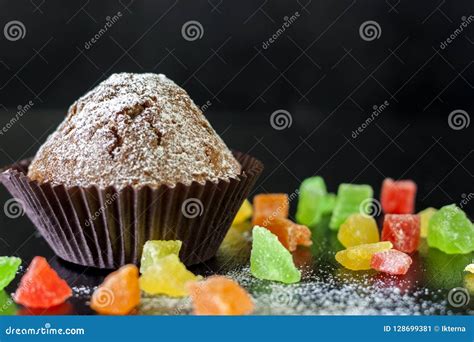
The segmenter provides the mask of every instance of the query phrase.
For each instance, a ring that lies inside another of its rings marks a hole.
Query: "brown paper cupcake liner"
[[[81,265],[102,268],[115,268],[128,263],[139,263],[143,245],[148,240],[179,240],[183,242],[180,257],[187,266],[208,260],[215,255],[243,200],[247,197],[263,169],[263,164],[258,160],[248,155],[237,152],[233,153],[242,166],[242,172],[238,177],[201,184],[197,182],[186,185],[179,183],[174,187],[163,185],[156,188],[145,186],[138,188],[128,187],[118,190],[114,187],[100,188],[95,186],[85,187],[69,187],[47,183],[39,183],[30,179],[26,175],[31,160],[25,160],[9,167],[1,173],[1,181],[7,189],[22,205],[25,212],[57,255],[67,261]]]

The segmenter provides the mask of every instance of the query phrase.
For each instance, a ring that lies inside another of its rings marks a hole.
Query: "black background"
[[[2,1],[1,26],[12,20],[20,20],[27,30],[24,39],[10,41],[0,36],[0,125],[5,125],[16,113],[17,108],[33,100],[34,106],[0,138],[0,161],[2,165],[34,154],[40,144],[62,119],[68,107],[74,100],[113,72],[163,72],[186,89],[198,105],[209,104],[205,114],[230,147],[250,152],[264,161],[267,167],[259,191],[293,191],[306,176],[323,174],[333,192],[342,181],[372,183],[377,193],[383,177],[412,178],[419,184],[418,206],[459,203],[473,192],[472,124],[461,130],[452,130],[448,124],[448,116],[454,109],[463,109],[472,117],[474,37],[472,23],[443,50],[439,47],[472,12],[472,1],[306,1],[291,2],[242,1],[237,4],[227,1],[68,1]],[[279,132],[270,126],[270,115],[279,108],[290,111],[292,126]],[[379,39],[367,42],[359,36],[359,25],[368,20],[376,20],[382,29]],[[184,40],[180,28],[189,20],[199,21],[203,28],[202,38],[194,41]],[[355,139],[350,136],[370,115],[374,106],[388,101],[389,106]],[[285,16],[290,17],[299,12],[297,20],[265,50],[262,45],[282,26]],[[121,18],[87,50],[84,45],[119,11]],[[464,208],[472,217],[473,205],[468,203]]]
[[[443,49],[439,46],[460,26],[463,19],[473,14],[473,1],[264,1],[66,1],[0,1],[0,129],[16,116],[17,108],[32,101],[33,106],[0,137],[0,164],[5,165],[33,155],[40,145],[62,120],[69,105],[78,97],[114,72],[150,72],[163,73],[185,88],[199,106],[207,103],[206,116],[230,147],[252,154],[264,162],[266,168],[254,192],[294,192],[304,178],[317,174],[326,178],[329,190],[334,192],[341,182],[368,183],[379,193],[382,180],[386,177],[414,179],[418,184],[417,209],[451,203],[461,204],[471,219],[474,214],[474,200],[461,202],[473,197],[474,156],[472,139],[474,123],[456,131],[448,124],[448,115],[456,109],[464,110],[470,120],[474,112],[472,101],[474,84],[474,22]],[[28,238],[35,231],[26,218],[10,219],[2,211],[0,217],[0,254],[30,255],[45,249]],[[6,40],[2,27],[12,20],[20,20],[26,28],[25,38],[15,41]],[[380,38],[370,41],[362,40],[358,28],[368,20],[375,20],[381,27]],[[202,37],[194,41],[185,41],[180,30],[189,20],[197,20],[203,27]],[[292,125],[282,130],[273,129],[270,120],[271,114],[278,109],[289,111]],[[370,116],[374,106],[379,106],[387,100],[389,106],[354,139],[353,132]],[[262,46],[296,11],[299,15],[298,19],[266,49]],[[88,49],[84,45],[105,26],[107,18],[122,13],[119,20]],[[3,187],[0,191],[0,205],[10,197]]]
[[[114,71],[163,72],[187,89],[199,105],[211,100],[215,109],[247,112],[258,109],[268,112],[280,107],[290,109],[298,105],[321,108],[323,117],[345,101],[352,109],[366,111],[385,100],[392,102],[392,109],[398,108],[426,116],[444,116],[455,108],[471,105],[469,93],[473,89],[472,80],[472,26],[468,28],[443,50],[440,46],[461,23],[462,18],[472,15],[473,5],[472,1],[272,1],[241,1],[237,4],[230,1],[67,1],[32,1],[2,1],[0,20],[2,27],[11,20],[20,20],[27,27],[24,39],[11,42],[1,38],[1,59],[2,105],[15,107],[32,99],[44,108],[65,108],[80,95]],[[382,31],[380,38],[371,42],[363,41],[359,35],[359,25],[368,20],[378,21]],[[202,38],[193,42],[186,41],[181,34],[182,25],[189,20],[198,20],[204,29]],[[285,17],[291,17],[296,11],[301,15],[288,30],[266,49],[261,46],[282,26]],[[84,45],[106,24],[106,18],[118,13],[122,13],[120,20],[87,50]],[[344,116],[342,109],[337,115]]]

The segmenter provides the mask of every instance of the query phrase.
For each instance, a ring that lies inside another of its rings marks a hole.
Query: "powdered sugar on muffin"
[[[66,118],[40,149],[29,167],[28,177],[37,181],[70,186],[83,186],[96,185],[101,187],[114,186],[122,188],[128,185],[139,186],[145,185],[156,186],[163,184],[173,185],[179,182],[188,184],[194,181],[203,182],[238,176],[241,170],[240,165],[222,140],[213,129],[201,111],[182,88],[162,74],[141,74],[121,73],[112,75],[88,93],[79,99],[70,107]]]

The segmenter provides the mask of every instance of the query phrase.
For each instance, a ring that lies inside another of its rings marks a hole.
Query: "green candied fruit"
[[[17,257],[0,256],[0,290],[2,290],[9,285],[11,281],[15,278],[17,270],[21,264],[21,259]]]
[[[333,193],[328,193],[324,198],[322,208],[322,213],[323,215],[327,215],[331,214],[334,208],[336,201],[336,195]]]
[[[144,244],[141,260],[140,272],[144,273],[146,269],[156,263],[160,259],[171,254],[174,254],[179,256],[179,252],[182,246],[182,242],[178,240],[149,240]]]
[[[15,315],[16,311],[16,306],[12,298],[3,290],[1,290],[0,293],[0,316],[2,316]]]
[[[299,196],[296,215],[297,222],[308,226],[312,226],[318,223],[321,219],[324,209],[325,197],[327,193],[326,186],[323,178],[319,176],[316,176],[305,179],[300,186],[299,191]]]
[[[465,254],[474,251],[474,227],[463,211],[454,204],[451,204],[443,207],[434,214],[429,221],[427,242],[430,247],[434,247],[448,254]]]
[[[252,233],[253,240],[250,261],[250,269],[253,276],[260,279],[279,281],[285,283],[295,283],[300,281],[301,277],[300,271],[295,267],[292,256],[288,250],[280,243],[276,235],[273,234],[268,230],[262,227],[254,226]]]
[[[329,226],[332,230],[338,230],[340,226],[351,214],[358,213],[362,213],[369,214],[368,210],[371,208],[370,202],[373,196],[373,190],[371,186],[367,185],[363,185],[343,183],[339,187],[334,207]]]

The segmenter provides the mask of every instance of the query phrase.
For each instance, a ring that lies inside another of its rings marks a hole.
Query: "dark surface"
[[[307,127],[316,120],[311,112],[296,112],[292,127],[283,131],[269,130],[268,116],[259,112],[244,122],[239,113],[208,113],[208,118],[230,146],[248,152],[264,161],[266,168],[253,194],[261,192],[282,192],[293,193],[303,178],[317,173],[327,178],[329,191],[335,191],[339,182],[364,182],[373,185],[377,197],[382,179],[386,176],[412,178],[418,183],[417,211],[431,205],[437,207],[452,202],[458,203],[462,198],[459,192],[467,192],[473,181],[468,172],[472,170],[472,164],[466,163],[457,169],[443,169],[442,160],[451,158],[449,153],[442,148],[451,142],[447,139],[441,140],[438,145],[430,136],[420,143],[433,145],[430,150],[400,139],[397,143],[404,153],[392,144],[371,167],[364,157],[366,153],[371,155],[388,145],[386,140],[375,140],[365,145],[358,140],[345,144],[345,138],[335,136],[335,131],[349,131],[348,120],[334,127],[325,127],[312,137],[321,144],[313,143],[297,148],[301,141],[288,136],[307,136]],[[297,314],[320,313],[351,314],[396,313],[422,313],[422,302],[433,308],[432,314],[459,313],[472,313],[472,303],[457,309],[446,303],[448,291],[457,287],[468,287],[468,280],[462,270],[472,259],[474,255],[448,255],[422,244],[418,253],[414,255],[414,264],[405,277],[390,277],[370,272],[351,272],[340,268],[334,260],[335,251],[342,249],[335,235],[324,224],[313,229],[314,246],[310,249],[300,248],[295,255],[298,265],[304,265],[303,282],[291,293],[292,303],[282,306],[269,303],[265,295],[276,295],[286,289],[251,279],[243,266],[247,265],[250,246],[247,233],[240,229],[233,229],[217,257],[205,264],[192,267],[195,272],[204,275],[216,273],[233,274],[250,290],[259,303],[257,313],[277,314],[284,313]],[[24,260],[25,266],[34,255],[42,255],[50,259],[53,266],[72,286],[76,287],[75,296],[68,304],[54,309],[51,313],[92,313],[86,305],[89,295],[78,290],[84,286],[86,291],[100,283],[106,273],[65,263],[54,256],[48,246],[25,216],[14,219],[8,218],[2,211],[0,237],[0,255],[17,255]],[[25,135],[22,139],[14,138],[30,133],[34,136],[39,136],[61,120],[62,114],[31,112],[2,139],[2,149],[8,149],[9,155],[24,158],[23,153],[28,150]],[[322,300],[320,291],[335,291],[345,286],[357,286],[354,292],[367,291],[369,300],[372,292],[376,293],[375,301],[382,296],[396,297],[386,301],[389,308],[378,308],[379,303],[363,305],[354,312],[349,310],[353,297],[348,297],[347,290],[336,296],[345,296],[337,306],[334,297],[328,302]],[[160,299],[146,299],[146,304],[139,312],[146,314],[180,314],[188,312],[179,302],[164,302]],[[442,121],[437,126],[431,125],[432,132],[447,132]],[[380,124],[396,130],[395,124],[380,117]],[[10,197],[2,186],[0,202],[5,203]],[[472,201],[463,206],[471,218],[473,214]],[[379,130],[373,126],[368,128],[366,134],[377,135]],[[408,298],[390,292],[397,288],[407,294]],[[433,186],[443,178],[451,185]],[[32,155],[37,148],[33,146],[27,155]],[[16,285],[12,284],[7,290],[14,291]],[[20,313],[33,313],[24,308]],[[416,130],[412,124],[407,131]],[[9,164],[4,156],[3,164]],[[289,159],[281,165],[283,159]]]
[[[0,35],[0,167],[31,156],[65,116],[67,105],[115,71],[164,73],[188,91],[198,105],[205,105],[205,114],[230,147],[251,154],[264,162],[266,168],[254,192],[294,192],[304,178],[317,174],[324,177],[331,192],[342,182],[366,183],[373,185],[376,196],[385,177],[414,179],[418,185],[417,210],[452,203],[460,204],[472,220],[474,216],[474,182],[473,123],[468,124],[473,114],[473,22],[468,25],[445,49],[440,46],[473,11],[473,1],[297,1],[293,2],[247,1],[85,1],[3,1],[0,13],[1,30],[11,20],[20,20],[26,28],[25,37],[13,42]],[[333,252],[341,248],[334,236],[321,226],[314,231],[315,247],[298,253],[308,264],[302,284],[290,293],[291,302],[266,301],[264,295],[286,293],[282,287],[274,288],[263,282],[254,282],[239,273],[259,304],[259,313],[373,313],[374,302],[353,312],[347,310],[365,300],[361,297],[347,298],[347,291],[364,295],[373,292],[389,306],[383,313],[400,313],[400,306],[430,306],[439,314],[453,310],[446,302],[448,290],[465,285],[462,269],[473,256],[450,256],[422,246],[407,279],[389,279],[365,272],[354,274],[340,269],[334,262]],[[0,255],[19,255],[26,265],[34,254],[52,257],[52,265],[74,286],[99,284],[104,273],[64,264],[56,259],[25,216],[12,219],[0,212]],[[247,262],[248,239],[234,232],[237,247],[223,249],[218,258],[195,270],[200,273],[234,271]],[[190,20],[197,20],[205,29],[202,38],[191,42],[182,38],[181,27]],[[362,40],[358,28],[368,20],[375,20],[381,27],[381,37],[372,41]],[[289,111],[292,125],[282,130],[273,129],[270,120],[271,114],[278,109]],[[88,50],[84,45],[105,26],[106,16],[114,16],[119,10],[124,15]],[[87,296],[76,296],[69,305],[59,308],[59,312],[88,313]],[[266,49],[262,45],[281,27],[285,16],[292,16],[297,10],[301,16]],[[464,110],[466,122],[460,130],[450,128],[448,117],[455,110]],[[386,100],[389,106],[356,137],[353,133],[371,116],[374,106],[380,107]],[[178,313],[172,304],[141,309],[145,313]],[[398,288],[411,294],[408,298],[379,290],[385,286],[389,291]],[[0,205],[11,197],[0,186]],[[31,101],[33,107],[18,117],[18,111]],[[294,297],[306,299],[303,310]],[[467,305],[453,312],[469,313]],[[341,293],[339,289],[361,283]],[[284,305],[291,307],[290,312],[281,311]],[[296,204],[292,201],[292,215]]]

